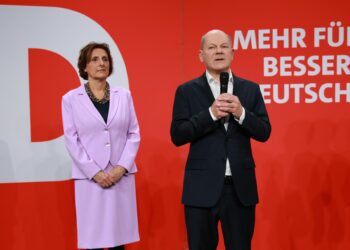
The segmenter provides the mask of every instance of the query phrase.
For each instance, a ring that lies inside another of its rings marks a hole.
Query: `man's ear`
[[[203,59],[203,51],[201,50],[199,50],[199,56],[198,54],[200,62],[202,62],[202,64],[204,60]]]

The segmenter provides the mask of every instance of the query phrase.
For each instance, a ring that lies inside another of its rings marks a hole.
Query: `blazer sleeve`
[[[271,126],[266,108],[260,89],[258,85],[255,85],[254,93],[254,104],[252,109],[250,110],[245,109],[246,113],[245,118],[242,124],[242,126],[249,134],[252,138],[258,141],[263,142],[267,141],[270,136],[271,132]]]
[[[62,113],[64,134],[65,144],[68,151],[75,166],[76,166],[88,177],[86,178],[92,179],[101,169],[89,156],[80,141],[79,137],[73,118],[71,103],[70,103],[68,94],[62,98]]]
[[[191,112],[190,102],[190,98],[186,92],[185,93],[184,85],[178,87],[175,96],[172,120],[170,132],[172,141],[176,146],[180,146],[190,142],[192,142],[208,133],[216,128],[217,128],[217,123],[212,118],[209,111],[209,107],[193,115]]]
[[[130,118],[128,127],[126,143],[122,153],[119,162],[118,160],[118,165],[119,165],[125,168],[128,172],[128,173],[132,173],[136,172],[136,169],[134,169],[134,164],[138,150],[140,142],[140,133],[139,126],[137,118],[132,99],[130,92],[127,92],[128,96],[127,97],[128,105],[130,113]]]

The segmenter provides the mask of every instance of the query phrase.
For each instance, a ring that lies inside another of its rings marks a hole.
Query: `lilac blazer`
[[[92,179],[96,173],[107,168],[109,163],[113,166],[119,165],[127,169],[128,173],[135,173],[137,169],[134,161],[137,153],[140,141],[140,135],[139,128],[130,92],[126,89],[115,87],[110,87],[110,103],[107,124],[104,120],[86,93],[83,85],[70,91],[63,96],[62,101],[62,109],[63,123],[65,143],[73,162],[72,167],[72,178],[77,179]]]

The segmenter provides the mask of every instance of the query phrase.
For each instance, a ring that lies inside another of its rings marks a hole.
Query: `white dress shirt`
[[[215,99],[220,95],[220,82],[215,80],[210,74],[207,70],[206,72],[206,76],[208,81],[208,83]],[[230,70],[229,74],[228,89],[228,93],[233,93],[234,84],[232,72]],[[226,160],[226,167],[225,176],[232,176],[232,175],[228,158]],[[241,117],[238,119],[234,119],[240,124],[242,124],[245,117],[245,110],[243,107],[243,111]],[[209,106],[209,110],[210,114],[214,121],[218,120],[213,114]],[[224,124],[226,131],[228,127],[228,119],[226,119]]]

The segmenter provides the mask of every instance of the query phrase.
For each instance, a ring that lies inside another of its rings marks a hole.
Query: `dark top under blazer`
[[[231,115],[227,132],[220,121],[213,121],[208,109],[215,100],[205,74],[202,76],[181,85],[177,89],[174,102],[171,129],[171,137],[174,144],[180,146],[190,142],[190,148],[185,170],[182,201],[186,205],[202,207],[211,207],[219,200],[224,183],[225,170],[227,157],[229,160],[235,189],[242,204],[251,205],[258,203],[258,197],[255,173],[255,165],[252,153],[250,138],[263,142],[269,138],[271,131],[271,127],[265,105],[258,84],[234,76],[234,89],[233,94],[237,96],[245,110],[245,118],[241,126]]]

